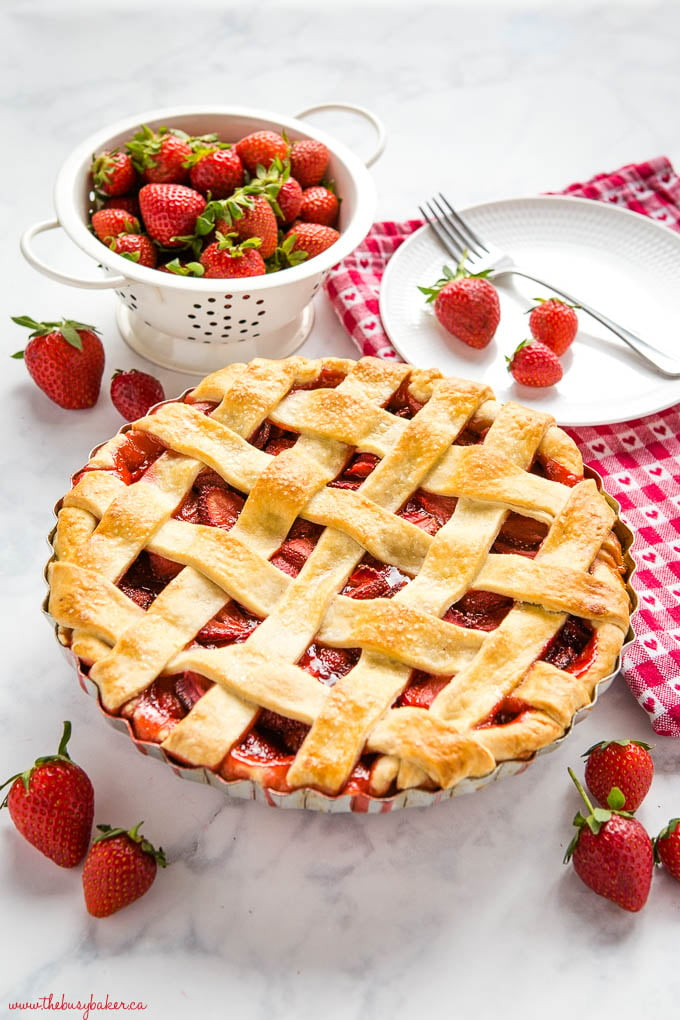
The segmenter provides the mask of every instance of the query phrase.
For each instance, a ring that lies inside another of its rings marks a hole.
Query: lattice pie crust
[[[408,787],[450,788],[465,777],[485,776],[503,760],[528,758],[564,733],[577,710],[591,703],[597,682],[613,670],[630,617],[613,512],[593,480],[584,480],[578,448],[549,416],[511,402],[500,406],[484,385],[379,360],[292,359],[231,365],[203,380],[183,401],[165,403],[97,450],[61,504],[49,573],[49,606],[63,644],[72,648],[99,692],[105,711],[131,717],[162,678],[200,677],[200,695],[169,714],[155,738],[172,759],[232,778],[246,775],[284,790],[310,787],[332,795],[355,789],[380,797]],[[245,499],[235,520],[216,527],[187,512],[187,499],[206,478]],[[145,608],[127,594],[120,580],[147,555],[175,567]],[[481,629],[452,613],[471,590],[500,597],[510,607],[497,625],[480,615]],[[401,578],[400,586],[377,597],[354,597],[346,586],[363,560],[378,577],[384,563]],[[195,636],[235,603],[252,628],[237,641],[198,642]],[[300,519],[314,526],[305,561],[286,571],[272,560]],[[321,678],[300,664],[309,646],[353,651],[339,675]],[[535,549],[492,551],[509,516],[543,531]],[[121,468],[131,436],[151,438],[155,453],[144,471]],[[449,506],[444,522],[423,514],[427,527],[403,510],[419,492]],[[248,757],[264,709],[277,769],[259,751]],[[368,465],[359,484],[332,485],[358,456]],[[563,635],[576,620],[588,639],[571,651]],[[412,696],[414,678],[436,692],[427,705]],[[268,453],[263,428],[289,438]],[[286,743],[287,725],[296,736],[294,752]]]

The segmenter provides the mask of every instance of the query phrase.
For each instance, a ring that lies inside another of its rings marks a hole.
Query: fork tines
[[[435,197],[428,203],[419,207],[421,213],[446,249],[458,262],[468,250],[480,257],[488,251],[481,240],[472,229],[458,214],[443,194],[439,193],[439,197]]]

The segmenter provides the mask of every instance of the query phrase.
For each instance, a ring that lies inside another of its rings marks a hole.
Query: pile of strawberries
[[[143,266],[181,275],[211,278],[251,277],[292,267],[323,252],[338,240],[339,199],[326,177],[330,153],[324,144],[311,138],[289,142],[285,135],[272,130],[256,131],[232,143],[219,140],[217,135],[192,136],[181,130],[161,127],[156,131],[145,125],[124,146],[94,156],[91,168],[93,190],[90,226],[96,236],[114,252]]]
[[[680,818],[672,818],[653,841],[635,814],[651,787],[654,771],[649,744],[631,740],[600,741],[584,753],[586,763],[584,779],[589,792],[599,806],[594,807],[584,788],[572,770],[568,770],[588,810],[587,814],[578,811],[573,823],[578,830],[565,854],[565,863],[571,860],[578,875],[589,888],[628,911],[637,912],[645,905],[649,895],[655,863],[663,865],[672,878],[680,880]]]
[[[0,788],[11,784],[8,794],[0,807],[7,807],[16,829],[32,845],[60,867],[72,868],[84,861],[82,883],[86,908],[93,917],[105,917],[125,907],[143,895],[153,884],[158,866],[165,867],[167,863],[162,849],[156,850],[139,832],[142,822],[130,829],[114,828],[108,825],[98,825],[99,834],[91,841],[94,812],[94,789],[85,771],[72,760],[67,749],[72,725],[66,720],[57,754],[37,758],[32,767],[6,781]]]
[[[443,327],[460,341],[473,348],[482,349],[492,341],[500,321],[500,304],[497,290],[487,278],[488,271],[473,275],[464,268],[465,253],[454,272],[447,266],[443,266],[442,277],[431,286],[418,288],[433,305],[436,317]],[[506,360],[508,370],[519,384],[532,387],[549,387],[560,381],[564,370],[559,359],[571,345],[578,331],[578,320],[574,306],[556,298],[544,299],[538,298],[534,307],[529,310],[529,326],[532,338],[523,340]]]

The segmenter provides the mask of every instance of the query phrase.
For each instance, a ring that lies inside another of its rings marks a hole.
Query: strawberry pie
[[[575,443],[546,414],[512,403],[499,405],[486,385],[370,358],[357,360],[293,358],[228,365],[177,401],[164,402],[94,452],[60,505],[49,576],[49,608],[62,644],[72,650],[107,715],[126,720],[135,742],[156,746],[175,768],[203,770],[229,785],[246,781],[270,795],[307,791],[360,804],[371,798],[386,801],[405,790],[450,791],[464,780],[488,776],[503,762],[524,762],[566,733],[577,711],[592,704],[597,683],[613,672],[629,624],[629,604],[614,512],[593,479],[586,479]]]

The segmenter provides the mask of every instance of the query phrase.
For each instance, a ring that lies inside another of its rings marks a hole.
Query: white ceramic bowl
[[[312,299],[332,266],[352,251],[368,233],[375,214],[376,196],[374,183],[367,169],[382,153],[386,134],[380,121],[367,109],[342,103],[323,103],[290,118],[262,109],[214,107],[210,109],[183,107],[151,111],[120,121],[87,138],[67,157],[57,176],[54,193],[56,218],[32,225],[21,238],[21,251],[32,266],[51,278],[69,285],[91,289],[113,288],[119,299],[116,319],[125,341],[142,356],[163,367],[202,376],[231,361],[246,361],[254,357],[285,358],[303,342],[313,325]],[[143,124],[180,128],[194,135],[216,132],[222,140],[235,140],[257,130],[285,130],[289,139],[312,138],[322,141],[331,152],[328,174],[335,182],[341,203],[339,240],[325,252],[297,266],[267,276],[236,280],[217,280],[174,276],[138,265],[108,250],[87,227],[91,190],[90,168],[92,155],[122,145]],[[369,120],[377,134],[376,148],[365,163],[342,143],[301,120],[305,115],[331,109],[347,110]],[[73,242],[96,261],[105,274],[100,278],[82,279],[46,264],[34,251],[33,240],[38,234],[61,227]]]

